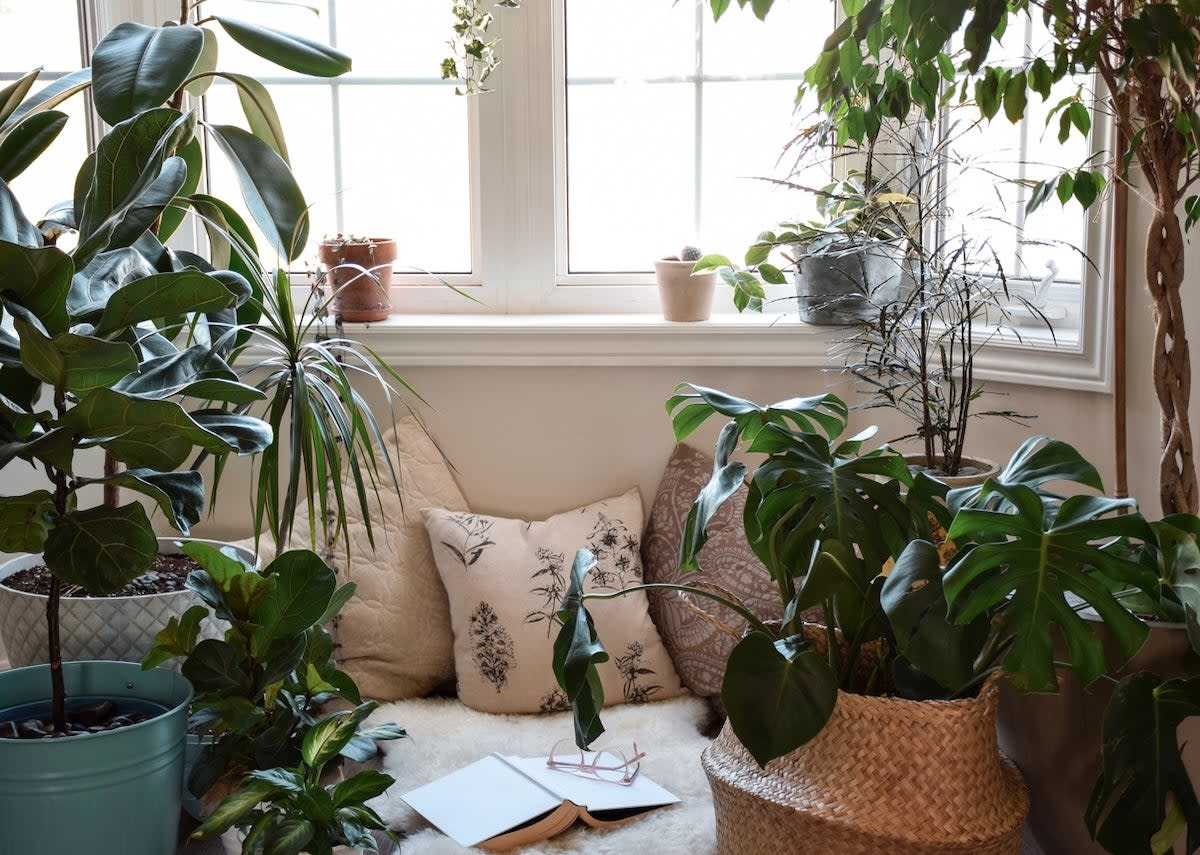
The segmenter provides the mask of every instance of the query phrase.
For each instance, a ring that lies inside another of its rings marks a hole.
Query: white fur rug
[[[597,744],[628,748],[634,740],[648,755],[642,762],[641,771],[682,799],[680,804],[649,812],[646,816],[612,830],[599,830],[579,825],[542,843],[519,850],[525,855],[584,852],[594,855],[627,855],[641,851],[711,855],[715,849],[713,811],[708,783],[700,764],[700,753],[709,741],[700,733],[710,715],[707,705],[699,699],[686,697],[649,704],[611,707],[604,710],[605,734]],[[458,855],[483,851],[464,848],[434,829],[400,799],[400,795],[494,752],[527,756],[545,755],[556,740],[573,735],[570,713],[543,715],[493,715],[470,710],[456,700],[425,698],[384,705],[371,720],[394,721],[408,731],[409,739],[385,743],[384,769],[398,781],[384,796],[372,803],[391,827],[405,830],[409,835],[401,844],[403,855]]]

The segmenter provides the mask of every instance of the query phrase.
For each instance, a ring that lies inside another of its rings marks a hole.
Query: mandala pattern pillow
[[[745,538],[743,523],[746,489],[742,488],[721,507],[708,525],[708,539],[698,556],[703,572],[699,574],[679,569],[679,556],[683,529],[692,504],[712,473],[713,457],[681,443],[669,460],[650,512],[642,552],[647,581],[692,584],[707,581],[733,594],[764,619],[778,619],[782,613],[778,590]],[[730,609],[708,599],[663,589],[650,591],[650,610],[684,685],[699,696],[719,697],[727,658],[747,623]],[[706,615],[729,628],[728,632],[717,627]]]
[[[640,546],[643,512],[636,488],[622,495],[557,515],[538,523],[437,509],[422,511],[440,574],[449,598],[459,699],[468,706],[484,712],[515,713],[558,711],[569,707],[552,672],[553,643],[559,627],[553,617],[567,586],[575,552],[586,547],[596,555],[597,565],[588,575],[586,590],[615,591],[642,581]],[[676,696],[681,690],[679,679],[649,616],[646,595],[640,592],[605,601],[594,601],[588,605],[611,660],[599,666],[607,704],[644,702]]]

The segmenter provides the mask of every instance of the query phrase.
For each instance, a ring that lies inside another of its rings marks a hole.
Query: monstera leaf
[[[988,636],[988,621],[982,615],[963,625],[950,620],[942,583],[943,572],[937,548],[927,541],[914,541],[901,554],[882,586],[881,604],[888,617],[899,651],[917,670],[952,694],[976,678],[976,660]]]
[[[584,750],[605,731],[600,719],[600,711],[604,704],[604,691],[595,666],[600,663],[609,661],[609,656],[598,638],[593,621],[583,604],[583,593],[586,574],[595,564],[595,557],[589,550],[579,549],[572,565],[570,582],[561,609],[557,615],[561,628],[554,645],[553,668],[558,684],[572,704],[576,744]]]
[[[691,434],[711,416],[720,415],[732,419],[737,426],[739,436],[752,442],[759,431],[766,424],[790,425],[802,431],[819,431],[830,439],[845,431],[849,408],[833,394],[791,399],[764,406],[720,391],[690,383],[683,383],[676,387],[676,394],[667,400],[666,409],[671,415],[676,442],[680,442]],[[685,388],[694,391],[682,393]]]
[[[807,644],[801,635],[778,640],[758,631],[747,634],[730,653],[720,697],[728,713],[731,727],[742,743],[761,766],[804,745],[822,730],[832,714],[837,698],[837,678],[827,661]]]
[[[1126,679],[1116,690],[1106,712],[1103,729],[1102,772],[1088,805],[1085,817],[1091,835],[1110,852],[1153,855],[1169,854],[1186,827],[1187,853],[1200,849],[1200,805],[1183,761],[1177,737],[1177,727],[1186,719],[1200,714],[1200,678],[1161,680],[1157,675],[1143,671]]]
[[[1051,625],[1057,625],[1067,644],[1071,665],[1086,686],[1103,673],[1106,666],[1101,642],[1076,612],[1078,600],[1095,608],[1127,659],[1139,649],[1149,630],[1116,601],[1106,585],[1091,573],[1094,568],[1109,578],[1152,593],[1158,588],[1156,574],[1100,542],[1123,536],[1152,542],[1154,533],[1138,513],[1113,518],[1112,512],[1131,507],[1133,501],[1074,495],[1057,505],[1023,484],[1008,486],[989,480],[982,490],[981,501],[997,493],[1009,510],[961,509],[947,534],[951,541],[963,534],[986,531],[1002,539],[980,544],[959,559],[945,574],[944,583],[953,618],[962,625],[988,612],[998,609],[1013,639],[1003,667],[1016,687],[1026,691],[1057,691]]]
[[[1037,489],[1050,482],[1069,482],[1085,486],[1103,494],[1104,488],[1099,473],[1074,447],[1062,441],[1039,435],[1030,438],[1023,442],[996,478],[997,482],[1008,485],[1020,484]],[[947,496],[947,506],[954,512],[978,499],[983,489],[982,484],[950,490]],[[1003,499],[1003,494],[993,493],[988,506],[994,510]]]

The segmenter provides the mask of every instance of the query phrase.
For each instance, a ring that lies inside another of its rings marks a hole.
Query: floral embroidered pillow
[[[536,523],[431,508],[422,511],[438,570],[449,597],[459,698],[470,708],[493,713],[549,712],[569,708],[565,697],[558,688],[552,670],[552,649],[558,626],[553,616],[567,587],[575,552],[586,547],[596,555],[597,565],[588,575],[586,589],[614,591],[642,581],[640,545],[643,511],[637,489]],[[681,691],[679,679],[649,615],[646,594],[640,592],[588,605],[611,660],[599,666],[607,704],[636,703],[673,697]]]

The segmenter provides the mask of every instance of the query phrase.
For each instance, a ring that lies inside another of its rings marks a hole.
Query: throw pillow
[[[692,504],[712,473],[713,457],[683,444],[677,446],[669,461],[651,509],[642,551],[646,582],[689,583],[709,582],[735,595],[762,619],[778,619],[783,615],[778,590],[746,540],[742,523],[747,490],[743,487],[721,507],[708,526],[709,537],[698,556],[703,573],[680,570],[678,561],[684,525]],[[699,696],[719,696],[728,656],[747,623],[734,612],[710,599],[666,590],[649,591],[650,611],[684,685]]]
[[[357,591],[330,628],[339,665],[355,679],[363,697],[386,701],[425,696],[454,677],[453,639],[446,593],[439,578],[420,510],[433,505],[464,511],[468,506],[441,452],[412,415],[397,420],[396,430],[384,436],[399,467],[400,494],[395,493],[382,458],[377,454],[380,473],[379,507],[368,489],[375,549],[368,540],[349,471],[343,475],[350,546],[349,562],[343,542],[317,550],[337,573],[339,585],[353,580]],[[299,510],[290,548],[309,548],[308,507]],[[266,538],[259,545],[260,554],[271,550]]]
[[[640,496],[635,488],[623,495],[557,515],[537,523],[441,509],[423,511],[438,568],[449,597],[459,698],[467,705],[483,712],[514,713],[557,711],[568,707],[566,698],[558,688],[552,670],[553,645],[559,624],[553,619],[567,585],[576,550],[586,547],[596,555],[597,565],[588,575],[587,590],[617,590],[643,581],[639,549],[643,515]],[[656,700],[679,694],[679,680],[648,613],[644,591],[588,605],[611,659],[598,666],[607,704]]]

